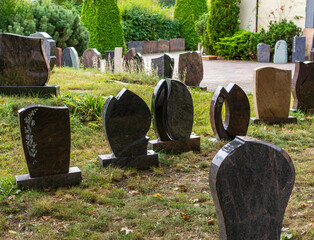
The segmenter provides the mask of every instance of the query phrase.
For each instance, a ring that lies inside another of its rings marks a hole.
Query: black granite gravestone
[[[86,49],[83,54],[82,59],[84,68],[100,68],[101,58],[102,60],[100,52],[95,48],[91,48],[93,49]]]
[[[219,85],[214,94],[211,102],[210,113],[210,119],[212,128],[215,136],[217,140],[233,140],[237,136],[244,136],[246,135],[250,120],[250,106],[249,101],[244,91],[236,84],[231,83],[225,88]],[[222,107],[225,102],[225,120],[223,124],[222,117]]]
[[[172,78],[174,66],[174,59],[171,55],[166,53],[162,56],[158,58],[154,58],[150,61],[152,61],[152,70],[153,68],[156,72],[157,70],[157,75],[160,77],[168,78]]]
[[[246,137],[237,137],[231,142],[227,144],[217,153],[212,162],[209,173],[209,183],[217,214],[219,229],[219,239],[236,240],[261,239],[266,239],[279,240],[281,232],[283,218],[288,201],[293,188],[295,177],[295,170],[292,161],[287,153],[277,146]]]
[[[114,51],[105,51],[106,68],[107,69],[113,71],[114,71]]]
[[[76,69],[80,68],[79,67],[79,58],[77,52],[74,47],[67,47],[62,51],[61,62],[62,66],[65,67],[72,67]]]
[[[270,62],[270,45],[265,44],[263,43],[259,43],[257,46],[257,61],[260,62]]]
[[[27,37],[14,34],[0,34],[0,93],[4,94],[8,94],[45,95],[58,95],[59,91],[59,85],[47,86],[46,84],[50,76],[50,68],[44,53],[43,39]]]
[[[155,88],[152,100],[153,123],[155,132],[158,137],[158,140],[151,140],[148,146],[154,150],[163,150],[166,152],[178,153],[192,150],[195,151],[200,151],[200,138],[196,136],[191,136],[193,124],[193,111],[194,113],[192,96],[186,86],[180,81],[169,79],[163,80],[159,82]]]
[[[144,53],[143,52],[143,42],[141,41],[129,41],[128,44],[128,49],[134,48],[136,52]]]
[[[145,102],[138,96],[132,92],[126,89],[122,89],[116,97],[110,96],[104,105],[103,110],[103,126],[107,140],[113,153],[114,154],[100,155],[98,157],[102,166],[106,166],[110,164],[121,167],[134,167],[139,169],[143,169],[158,165],[158,155],[152,151],[147,151],[147,144],[149,139],[146,136],[150,126],[151,120],[151,113]]]
[[[67,107],[50,107],[38,105],[33,105],[20,109],[18,113],[19,117],[20,129],[24,152],[27,163],[29,174],[16,176],[16,180],[18,187],[25,188],[42,188],[50,186],[66,186],[80,183],[81,179],[81,172],[77,167],[69,168],[70,162],[70,148],[71,144],[70,131],[69,111]]]
[[[293,37],[293,41],[292,56],[292,62],[295,63],[297,61],[304,62],[305,60],[306,42],[306,38],[304,37]]]

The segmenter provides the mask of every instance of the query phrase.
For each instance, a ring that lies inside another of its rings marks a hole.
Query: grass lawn
[[[195,108],[193,132],[201,137],[201,153],[190,152],[178,155],[160,154],[160,166],[144,171],[132,169],[102,168],[97,164],[97,155],[111,152],[104,135],[101,123],[102,106],[108,96],[115,95],[124,87],[134,92],[144,99],[150,108],[154,85],[158,79],[136,74],[114,76],[115,79],[138,83],[126,85],[112,81],[112,77],[91,69],[85,70],[62,69],[56,68],[48,84],[60,84],[61,96],[57,98],[9,97],[0,95],[0,239],[218,239],[218,225],[215,210],[209,188],[208,179],[209,167],[214,156],[226,142],[213,142],[208,139],[214,137],[211,129],[209,116],[210,104],[213,93],[199,90],[191,90]],[[71,110],[71,166],[79,166],[83,175],[83,180],[80,186],[39,191],[18,191],[14,182],[14,176],[28,173],[21,142],[17,114],[18,109],[31,104],[38,104],[56,106],[67,105]],[[313,199],[314,169],[313,159],[314,153],[314,117],[297,112],[292,114],[298,118],[298,124],[274,125],[257,124],[249,126],[247,135],[276,145],[284,149],[293,160],[296,171],[296,181],[283,221],[283,239],[314,239],[313,227],[314,223]],[[250,93],[251,116],[254,116],[253,97]],[[152,140],[156,138],[151,125],[148,135]],[[149,84],[137,84],[143,82]]]

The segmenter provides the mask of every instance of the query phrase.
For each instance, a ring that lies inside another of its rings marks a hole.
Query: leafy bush
[[[122,12],[123,29],[125,37],[126,42],[131,41],[155,40],[162,39],[167,39],[174,38],[178,37],[179,27],[179,21],[171,19],[164,13],[155,9],[149,8],[145,8],[139,5],[134,5],[126,7]]]
[[[239,5],[242,0],[211,0],[210,9],[210,15],[208,19],[207,25],[207,29],[205,34],[204,45],[207,51],[211,53],[216,53],[215,47],[220,38],[227,37],[231,37],[239,28],[239,17],[240,9]]]
[[[158,0],[159,4],[162,6],[171,7],[175,5],[175,0]]]
[[[75,10],[75,12],[79,15],[80,15],[82,8],[83,1],[81,0],[58,0],[55,2],[58,2],[63,8],[71,10]]]
[[[200,38],[196,32],[195,27],[195,21],[197,21],[201,15],[207,12],[208,12],[207,0],[177,0],[175,5],[174,12],[174,17],[180,21],[180,37],[185,38],[186,48],[188,50],[195,50],[197,47],[197,45],[200,40]]]
[[[19,0],[0,0],[0,29],[4,29],[9,23],[11,17],[13,17],[14,13],[15,13],[18,1]]]
[[[30,4],[20,0],[15,9],[14,16],[9,19],[9,23],[0,31],[19,34],[27,36],[35,32],[47,32],[56,42],[58,47],[65,48],[70,46],[75,48],[80,56],[87,47],[89,39],[89,34],[87,30],[80,22],[79,16],[74,11],[65,9],[53,3],[46,3],[42,1],[37,1]]]
[[[124,39],[119,9],[116,0],[100,0],[96,1],[92,0],[86,0],[83,4],[81,15],[81,19],[90,32],[91,36],[90,41],[88,46],[91,48],[97,48],[98,51],[104,55],[106,50],[114,50],[115,47],[122,47],[123,45]]]
[[[208,12],[206,13],[204,13],[195,23],[195,29],[197,33],[200,37],[204,37],[205,32],[207,28],[207,24],[208,18],[210,13]]]

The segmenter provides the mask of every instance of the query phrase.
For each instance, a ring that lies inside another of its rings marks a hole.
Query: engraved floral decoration
[[[29,155],[34,158],[35,158],[37,152],[36,148],[37,144],[34,142],[32,132],[32,127],[36,126],[35,125],[35,120],[33,120],[33,118],[38,109],[36,108],[37,109],[33,109],[24,120],[27,126],[23,128],[25,129],[24,130],[26,135],[26,146],[28,150]],[[37,160],[35,159],[33,160],[33,164],[34,166],[37,162]]]

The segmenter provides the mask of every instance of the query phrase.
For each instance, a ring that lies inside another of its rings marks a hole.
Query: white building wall
[[[240,6],[240,17],[239,15],[240,21],[240,29],[249,30],[247,31],[255,32],[256,30],[256,0],[242,0]]]

